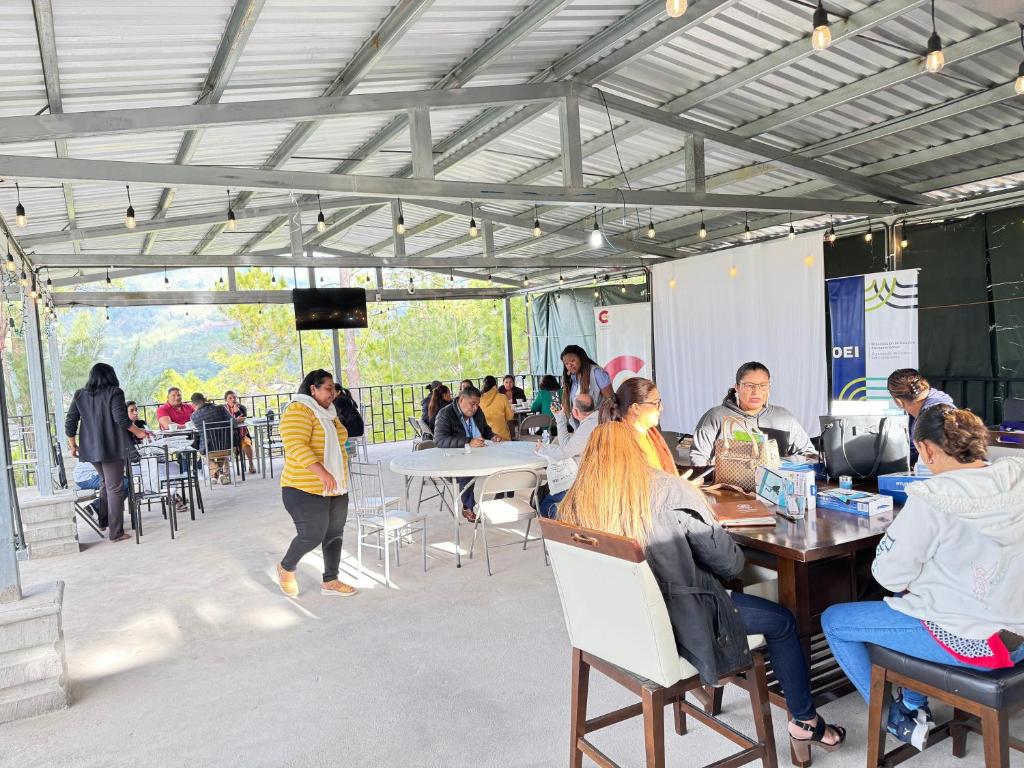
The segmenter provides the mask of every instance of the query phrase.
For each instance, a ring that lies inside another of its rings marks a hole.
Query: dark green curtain
[[[555,292],[532,295],[531,330],[531,372],[536,376],[547,374],[561,375],[563,368],[559,355],[562,349],[569,344],[578,344],[592,356],[596,357],[596,331],[593,308],[597,306],[644,302],[648,300],[646,286],[641,283],[597,287],[598,297],[594,296],[595,288],[582,288],[557,292],[561,296],[557,301]]]

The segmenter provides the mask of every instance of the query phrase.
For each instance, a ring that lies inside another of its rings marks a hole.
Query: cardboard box
[[[921,475],[906,472],[886,474],[877,476],[879,493],[892,497],[896,504],[906,504],[907,498],[906,487],[912,483],[926,481],[935,475]]]
[[[780,488],[783,482],[787,482],[792,490],[786,493],[795,497],[803,497],[806,509],[814,510],[817,491],[815,473],[813,465],[790,465],[784,464],[778,468],[771,468],[763,466],[758,466],[755,471],[755,492],[760,499],[767,503],[777,505]]]
[[[864,517],[868,517],[886,513],[892,513],[894,507],[893,498],[889,496],[851,490],[831,489],[817,493],[816,499],[818,508],[829,509],[846,512]]]

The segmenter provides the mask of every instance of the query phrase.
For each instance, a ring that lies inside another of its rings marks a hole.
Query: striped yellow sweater
[[[323,462],[325,434],[319,420],[310,408],[298,402],[294,402],[289,405],[281,416],[280,433],[284,445],[285,457],[285,465],[281,477],[281,486],[294,488],[312,494],[323,495],[323,484],[319,477],[308,468],[315,463]],[[336,417],[334,423],[341,446],[347,474],[348,455],[344,450],[344,444],[348,438],[348,432]]]

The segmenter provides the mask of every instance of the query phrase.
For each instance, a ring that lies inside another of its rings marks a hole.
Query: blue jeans
[[[101,485],[99,475],[96,475],[83,482],[75,482],[76,486],[80,489],[87,490],[99,490]],[[125,496],[127,497],[129,484],[127,476],[123,480],[123,487]]]
[[[786,608],[760,597],[733,592],[731,598],[738,609],[747,633],[764,635],[775,676],[782,687],[788,709],[794,719],[805,721],[812,720],[816,714],[811,695],[808,669],[796,631],[795,616]]]
[[[562,501],[567,492],[566,490],[561,492],[547,495],[539,504],[539,512],[542,517],[552,519],[556,519],[557,508],[557,504]]]
[[[982,668],[959,661],[932,637],[922,621],[898,611],[881,600],[833,605],[827,609],[821,619],[822,627],[834,656],[847,676],[851,680],[866,702],[870,699],[871,664],[867,644],[872,644],[927,661],[958,667],[965,667],[978,670]],[[903,701],[907,708],[916,709],[927,703],[927,698],[916,691],[903,689]],[[1024,657],[1024,645],[1010,656],[1015,663]]]

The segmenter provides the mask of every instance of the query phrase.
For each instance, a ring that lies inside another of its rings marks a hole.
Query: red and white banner
[[[651,303],[635,303],[594,308],[597,344],[596,355],[597,362],[605,369],[611,378],[613,390],[626,379],[635,376],[651,378],[652,339],[651,328]]]

